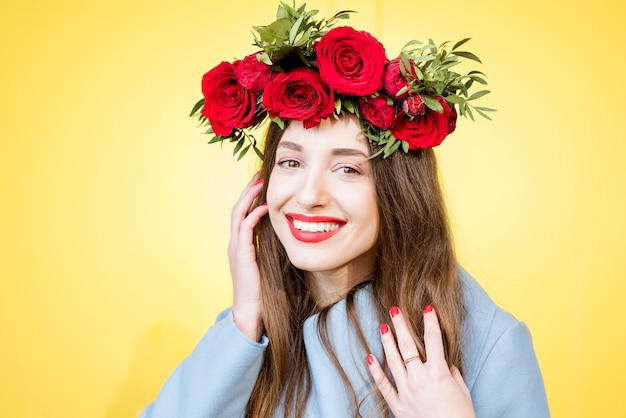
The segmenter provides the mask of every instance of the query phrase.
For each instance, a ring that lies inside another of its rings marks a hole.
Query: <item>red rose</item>
[[[454,132],[456,127],[457,115],[456,107],[452,106],[451,111],[448,122],[448,134],[450,134]]]
[[[259,122],[259,118],[254,116],[257,108],[255,95],[243,87],[238,81],[236,74],[236,69],[238,62],[232,63],[222,62],[204,75],[202,81],[202,90],[205,100],[202,115],[209,119],[212,129],[217,136],[227,137],[231,135],[233,128],[247,128]]]
[[[403,101],[402,106],[403,111],[409,116],[413,117],[424,114],[426,108],[425,104],[422,99],[420,95],[415,95],[407,98]]]
[[[385,64],[387,60],[383,45],[367,32],[360,32],[348,27],[339,27],[331,30],[324,35],[316,45],[316,50],[320,74],[323,80],[337,93],[359,96],[370,95],[382,89],[382,78]]]
[[[406,75],[402,73],[402,59],[399,57],[388,62],[385,67],[383,77],[383,87],[385,92],[392,98],[401,100],[406,98],[411,94],[408,90],[404,93],[398,96],[397,93],[402,89],[409,86],[410,82],[413,81],[419,82],[416,70],[417,64],[409,58],[410,68],[404,68]]]
[[[257,95],[261,94],[265,85],[275,77],[276,73],[272,71],[270,66],[258,60],[257,56],[258,52],[244,57],[240,62],[236,70],[236,74],[240,84]]]
[[[398,116],[390,132],[398,139],[408,142],[410,150],[434,147],[440,144],[447,135],[449,131],[449,123],[451,110],[446,101],[441,97],[435,98],[440,102],[444,110],[442,114],[427,108],[424,114],[411,119],[405,112],[399,112]]]
[[[334,94],[316,71],[306,67],[299,67],[287,73],[281,73],[266,85],[263,95],[263,106],[272,118],[277,117],[283,120],[289,119],[303,121],[304,128],[309,128],[318,125],[320,120],[329,116],[334,112]]]
[[[366,121],[375,126],[383,130],[388,130],[391,126],[395,118],[395,105],[388,103],[391,101],[385,94],[381,94],[376,97],[359,97],[358,103],[361,114]]]

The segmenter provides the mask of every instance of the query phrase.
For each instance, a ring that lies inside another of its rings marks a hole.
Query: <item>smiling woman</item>
[[[315,280],[307,279],[311,284],[323,281],[340,299],[345,292],[371,275],[375,264],[375,247],[378,237],[379,222],[375,188],[371,164],[369,143],[361,133],[361,127],[357,117],[347,117],[339,120],[325,119],[315,128],[305,129],[300,122],[294,121],[285,129],[276,151],[275,164],[270,174],[267,189],[267,201],[271,223],[291,262],[297,268],[308,272],[305,276],[316,276]],[[337,299],[328,294],[323,295],[317,297],[326,301]]]
[[[325,23],[311,20],[315,13],[280,4],[277,22],[259,29],[261,51],[233,64],[221,63],[203,76],[204,99],[193,109],[216,136],[211,142],[232,140],[241,156],[251,148],[264,156],[261,168],[233,206],[228,254],[233,284],[233,308],[223,312],[192,354],[174,372],[153,404],[144,409],[143,417],[389,417],[549,417],[542,379],[527,327],[494,304],[473,278],[459,266],[455,256],[433,149],[456,129],[456,116],[488,111],[467,103],[487,92],[467,93],[473,83],[485,82],[475,72],[465,77],[450,70],[461,56],[477,59],[471,52],[455,51],[466,39],[447,51],[429,43],[388,62],[383,46],[370,35],[347,28],[326,29],[342,12]],[[270,119],[262,153],[247,129]]]

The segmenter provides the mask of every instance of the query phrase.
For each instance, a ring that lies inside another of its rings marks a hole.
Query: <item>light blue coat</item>
[[[550,416],[542,378],[527,327],[495,304],[473,278],[461,270],[466,305],[468,312],[465,325],[463,349],[465,361],[465,381],[470,390],[477,418],[541,418]],[[264,336],[259,343],[250,340],[240,333],[234,324],[231,311],[227,310],[221,314],[191,354],[173,373],[163,387],[157,399],[142,412],[140,418],[235,418],[244,416],[246,406],[259,372],[268,340]],[[313,316],[304,323],[304,337],[311,373],[312,389],[307,408],[307,418],[347,418],[353,416],[353,407],[338,372],[325,353],[317,333],[317,316]],[[332,307],[328,318],[329,336],[341,365],[347,374],[359,400],[369,393],[372,383],[365,359],[366,353],[359,347],[352,327],[347,326],[345,300]],[[382,346],[380,342],[379,323],[370,307],[372,303],[371,288],[367,287],[357,292],[355,301],[362,328],[375,356],[382,361]],[[360,412],[365,417],[379,417],[374,396],[368,396]],[[276,416],[283,416],[280,410]]]

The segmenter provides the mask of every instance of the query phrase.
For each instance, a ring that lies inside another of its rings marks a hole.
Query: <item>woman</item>
[[[324,31],[303,8],[296,10],[282,4],[277,17],[287,35],[283,49],[271,50],[281,38],[275,23],[259,30],[258,46],[268,48],[247,62],[222,63],[204,76],[202,114],[218,140],[237,141],[238,150],[256,149],[256,142],[244,130],[269,117],[273,120],[266,135],[263,164],[232,210],[229,256],[234,292],[233,307],[222,314],[194,351],[169,378],[156,401],[144,410],[143,417],[434,417],[549,417],[542,380],[527,327],[494,305],[477,283],[456,264],[432,147],[439,144],[456,126],[455,102],[464,114],[468,103],[455,98],[461,88],[444,74],[445,89],[433,84],[420,63],[438,60],[444,71],[448,52],[427,48],[436,58],[387,61],[382,47],[371,35],[340,28]],[[311,44],[299,43],[309,35]],[[384,118],[390,108],[390,124]]]

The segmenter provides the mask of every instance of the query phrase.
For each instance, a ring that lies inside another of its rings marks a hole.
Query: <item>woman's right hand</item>
[[[263,185],[263,181],[256,174],[248,184],[232,209],[231,218],[231,234],[228,249],[228,256],[233,285],[233,303],[232,310],[235,324],[240,331],[254,342],[260,340],[264,330],[262,318],[262,300],[260,282],[260,274],[256,259],[256,252],[253,240],[253,229],[260,219],[268,213],[267,205],[263,204],[251,210],[254,200],[261,192]]]

